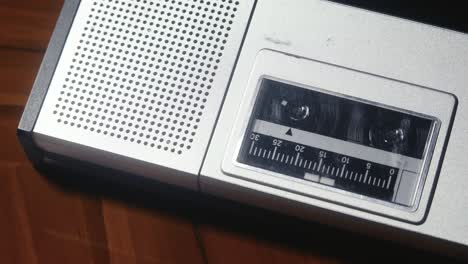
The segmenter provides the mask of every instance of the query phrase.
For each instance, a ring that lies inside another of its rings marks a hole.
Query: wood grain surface
[[[194,208],[182,202],[157,196],[139,199],[140,192],[132,192],[122,197],[117,190],[112,196],[102,192],[71,191],[50,181],[46,175],[40,175],[28,162],[16,138],[15,130],[62,4],[61,0],[0,0],[0,212],[0,263],[203,263],[338,263],[361,262],[403,262],[407,257],[418,258],[421,263],[432,261],[447,263],[452,261],[425,251],[419,251],[374,238],[368,238],[312,223],[305,223],[268,212],[260,215],[243,214],[244,210],[218,210],[209,205]],[[68,177],[67,171],[59,177]],[[257,211],[251,208],[245,211]]]

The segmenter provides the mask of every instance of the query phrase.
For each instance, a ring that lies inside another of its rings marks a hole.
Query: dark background
[[[438,1],[430,0],[426,1],[418,0],[340,0],[333,0],[333,1],[345,4],[352,5],[383,13],[434,25],[463,32],[468,32],[468,20],[466,7],[467,3],[466,1],[457,1],[453,0],[447,1]]]
[[[320,263],[407,262],[411,259],[423,263],[451,263],[455,261],[433,254],[430,247],[423,251],[384,241],[385,237],[372,234],[368,237],[255,209],[226,202],[212,204],[202,201],[196,206],[184,199],[178,199],[155,192],[136,191],[124,186],[112,186],[107,183],[95,182],[89,174],[58,170],[45,172],[42,176],[30,165],[16,139],[15,130],[28,96],[62,4],[62,0],[0,0],[0,263],[206,263]],[[467,32],[467,20],[462,13],[461,2],[381,1],[345,1],[424,21]],[[54,177],[68,181],[62,183],[54,181]],[[175,196],[186,196],[181,192],[175,192]]]

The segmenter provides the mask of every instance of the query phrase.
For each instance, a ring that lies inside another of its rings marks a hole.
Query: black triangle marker
[[[290,136],[294,135],[292,133],[292,129],[290,128],[286,133],[286,135]]]

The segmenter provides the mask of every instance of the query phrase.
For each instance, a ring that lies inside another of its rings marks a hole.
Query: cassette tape
[[[417,194],[425,178],[428,164],[432,151],[434,139],[439,127],[437,118],[403,110],[338,94],[334,94],[318,89],[308,89],[263,77],[260,81],[260,90],[237,158],[238,162],[312,183],[350,195],[394,206],[412,208],[417,206]]]

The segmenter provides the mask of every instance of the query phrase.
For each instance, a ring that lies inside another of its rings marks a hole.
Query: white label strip
[[[317,148],[368,161],[415,172],[419,172],[422,164],[421,160],[414,158],[373,148],[358,144],[332,138],[309,132],[297,129],[292,130],[292,136],[286,135],[286,132],[291,128],[289,127],[280,125],[260,120],[256,120],[253,127],[253,132],[266,135],[300,144]],[[322,169],[319,166],[318,170]]]

